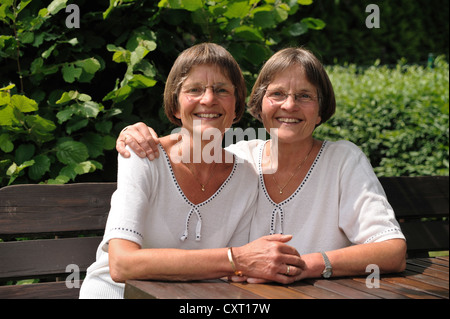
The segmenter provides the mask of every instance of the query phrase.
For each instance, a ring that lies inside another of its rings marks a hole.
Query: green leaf
[[[81,76],[83,69],[81,68],[77,68],[72,64],[67,64],[69,65],[64,65],[61,70],[63,75],[64,80],[69,83],[72,83]]]
[[[245,52],[245,56],[248,61],[257,66],[262,64],[270,55],[270,52],[268,52],[265,46],[258,44],[253,43],[249,44]]]
[[[45,174],[45,173],[50,171],[51,162],[49,157],[41,154],[33,158],[34,162],[35,161],[34,165],[29,168],[28,173],[28,174],[31,179],[36,181],[41,179]]]
[[[28,112],[37,111],[38,109],[38,104],[33,100],[21,95],[13,95],[11,98],[11,105],[19,110],[24,113]]]
[[[49,4],[47,8],[48,12],[49,13],[53,15],[57,13],[62,9],[66,7],[67,0],[54,0]]]
[[[51,132],[56,129],[56,126],[53,121],[44,118],[38,115],[28,115],[30,116],[26,116],[25,120],[31,131],[35,130],[43,132]]]
[[[251,7],[248,1],[233,1],[227,5],[227,10],[223,15],[228,18],[230,19],[235,18],[243,18],[247,15],[250,10]]]
[[[0,88],[0,92],[4,91],[8,91],[15,87],[15,84],[11,84],[7,86],[6,87]]]
[[[49,184],[63,184],[67,183],[70,179],[69,177],[63,175],[59,175],[54,179],[50,179],[46,182]]]
[[[82,138],[80,140],[87,148],[89,153],[89,157],[91,158],[95,158],[103,154],[103,138],[99,134],[91,133],[93,132],[89,132],[85,134],[84,134]]]
[[[203,7],[203,0],[183,0],[182,2],[183,8],[189,11],[195,11]]]
[[[318,30],[325,28],[326,24],[323,20],[309,17],[310,18],[305,18],[301,20],[301,24],[302,23],[306,24],[309,29]]]
[[[79,106],[80,114],[83,116],[93,118],[97,117],[98,113],[103,109],[103,106],[100,104],[93,101],[86,101]]]
[[[59,111],[56,115],[57,118],[59,123],[61,124],[70,119],[75,112],[76,114],[76,106],[72,106],[68,107],[63,110]]]
[[[7,153],[11,152],[14,148],[14,145],[11,141],[11,140],[10,136],[6,133],[0,135],[0,148],[3,152]]]
[[[71,91],[67,92],[64,92],[59,100],[56,101],[56,104],[63,104],[68,102],[77,98],[79,93],[76,91]]]
[[[79,130],[85,127],[89,124],[89,120],[87,119],[81,119],[77,116],[69,121],[66,126],[66,131],[69,135],[73,133],[72,132]]]
[[[83,143],[74,141],[68,141],[60,144],[57,148],[56,154],[59,161],[64,164],[70,164],[79,163],[85,161],[89,156],[87,147]]]
[[[7,169],[6,174],[8,176],[10,176],[10,181],[9,179],[8,185],[11,185],[20,174],[22,170],[34,164],[34,160],[30,160],[23,163],[19,166],[18,167],[16,163],[14,163]]]
[[[272,28],[276,26],[276,22],[275,20],[274,13],[273,12],[265,11],[261,11],[254,14],[254,25],[263,28]]]
[[[300,22],[301,23],[295,23],[293,24],[289,27],[287,29],[288,34],[294,37],[300,36],[308,31],[308,27],[304,24]]]
[[[75,166],[74,171],[79,175],[80,175],[93,172],[97,169],[96,168],[90,161],[87,161],[80,163]]]
[[[128,83],[128,85],[134,88],[142,88],[153,87],[157,82],[157,81],[153,79],[140,74],[135,74],[130,80]]]
[[[12,107],[8,105],[7,105],[3,107],[0,107],[0,125],[3,126],[11,126],[15,123],[17,123],[17,120],[15,114],[14,116],[14,111]]]
[[[93,58],[90,58],[88,59],[76,62],[75,65],[82,68],[85,72],[92,74],[93,74],[99,70],[101,66],[99,61],[97,59]]]
[[[244,25],[234,29],[234,34],[238,37],[239,37],[245,40],[254,41],[262,41],[264,38],[260,31],[256,29],[249,26]]]
[[[23,144],[18,146],[15,152],[15,157],[14,159],[15,163],[19,164],[19,165],[29,160],[31,160],[34,155],[35,151],[35,146],[32,144]]]
[[[131,93],[132,92],[132,88],[128,85],[126,85],[122,87],[114,90],[108,93],[103,99],[103,101],[112,100],[113,100],[117,103],[124,101]]]
[[[106,150],[113,150],[115,148],[116,144],[116,138],[108,135],[103,137],[103,148]]]

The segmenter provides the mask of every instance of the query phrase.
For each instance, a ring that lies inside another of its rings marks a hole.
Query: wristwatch
[[[326,279],[330,278],[332,275],[332,267],[330,262],[327,256],[324,252],[321,252],[323,258],[325,263],[325,268],[322,273],[322,277]]]

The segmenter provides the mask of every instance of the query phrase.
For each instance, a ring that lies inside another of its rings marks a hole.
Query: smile
[[[278,117],[280,118],[276,118],[279,122],[286,123],[300,123],[301,121],[301,120],[296,118],[292,118]]]
[[[222,114],[214,113],[196,113],[195,116],[202,118],[210,119],[215,118],[219,118],[221,115]]]

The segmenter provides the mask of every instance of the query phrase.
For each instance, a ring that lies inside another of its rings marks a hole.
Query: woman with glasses
[[[330,142],[317,140],[313,136],[315,128],[328,120],[335,112],[335,98],[332,85],[322,65],[311,52],[300,48],[288,48],[278,52],[265,63],[256,81],[249,99],[249,112],[261,122],[273,138],[267,141],[238,142],[227,149],[254,163],[259,175],[259,192],[257,210],[251,225],[251,240],[267,235],[290,233],[293,237],[289,244],[296,248],[306,264],[306,268],[296,279],[366,274],[366,267],[376,265],[381,273],[402,271],[405,266],[406,243],[386,196],[367,158],[357,146],[347,141]],[[155,142],[144,124],[133,126],[118,138],[118,151],[121,152],[121,142],[126,135],[132,140],[141,139]],[[287,264],[286,275],[298,270],[295,266]],[[150,154],[148,143],[141,143],[140,147]],[[263,282],[267,279],[247,278],[250,282]],[[236,266],[239,270],[240,255],[236,254]]]
[[[181,126],[180,132],[161,138],[158,146],[161,157],[153,161],[141,158],[132,152],[130,158],[118,157],[117,190],[113,195],[104,237],[97,252],[97,260],[89,268],[80,292],[80,298],[123,298],[124,281],[131,279],[186,280],[210,279],[238,274],[242,271],[250,275],[284,283],[293,282],[295,278],[285,275],[287,264],[295,265],[296,269],[292,274],[299,275],[304,265],[297,251],[284,243],[290,240],[290,236],[268,236],[249,243],[250,223],[255,211],[258,191],[257,176],[252,166],[221,148],[221,138],[227,128],[244,113],[246,93],[244,79],[236,62],[226,50],[216,44],[200,44],[184,51],[176,60],[167,79],[164,97],[165,112],[171,121]],[[245,263],[248,267],[236,269],[235,254],[240,254],[240,267]],[[195,135],[199,135],[202,139],[194,140]]]

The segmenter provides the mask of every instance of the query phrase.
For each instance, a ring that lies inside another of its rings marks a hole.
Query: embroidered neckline
[[[319,160],[327,144],[327,140],[323,141],[322,145],[314,161],[311,166],[306,175],[298,187],[288,198],[284,200],[279,203],[274,202],[268,193],[264,181],[264,176],[262,172],[262,157],[264,148],[266,144],[269,140],[268,140],[261,144],[261,147],[259,151],[258,168],[258,172],[261,189],[262,189],[268,201],[274,206],[278,208],[286,204],[292,200],[301,190],[308,180]]]
[[[197,222],[195,240],[200,242],[201,238],[202,218],[199,208],[206,205],[219,195],[221,191],[225,188],[233,176],[235,172],[237,167],[237,162],[236,157],[233,153],[233,160],[234,164],[231,172],[227,178],[213,195],[204,201],[198,204],[195,204],[190,201],[184,193],[179,184],[175,176],[172,165],[168,156],[168,155],[162,146],[159,144],[159,148],[164,156],[170,172],[172,180],[178,191],[178,192],[184,200],[191,208],[186,216],[185,227],[184,231],[180,238],[181,241],[185,241],[188,237],[189,227],[191,217],[194,213],[197,217]]]
[[[213,200],[213,199],[219,195],[219,194],[225,187],[229,182],[233,176],[237,168],[237,164],[236,157],[233,153],[233,167],[231,172],[227,178],[213,195],[204,201],[198,204],[195,204],[190,201],[186,196],[180,186],[176,178],[174,173],[173,168],[168,155],[163,147],[159,144],[158,145],[164,156],[170,172],[171,174],[172,180],[174,183],[179,193],[186,202],[187,203],[192,207],[201,207],[207,204]]]

